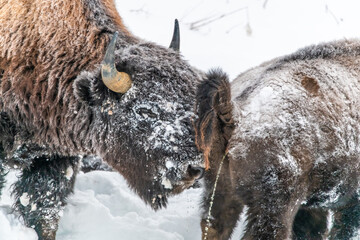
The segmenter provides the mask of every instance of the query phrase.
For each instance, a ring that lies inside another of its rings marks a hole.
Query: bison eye
[[[142,117],[147,118],[157,118],[157,116],[152,110],[145,108],[139,108],[138,111],[138,115],[139,113]]]

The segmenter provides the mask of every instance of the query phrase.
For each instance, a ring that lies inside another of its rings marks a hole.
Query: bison
[[[360,224],[359,182],[360,178],[360,75],[360,40],[344,40],[307,47],[287,56],[277,58],[245,72],[229,83],[226,74],[220,71],[212,71],[200,85],[197,94],[197,106],[196,113],[199,118],[195,121],[196,135],[196,143],[203,153],[209,170],[205,172],[205,188],[202,205],[204,210],[201,224],[204,240],[229,240],[241,212],[246,209],[246,225],[243,239],[282,239],[350,239],[357,235]],[[213,201],[211,197],[217,173],[224,157]],[[212,204],[211,215],[207,215]]]
[[[55,239],[59,216],[68,196],[72,191],[81,155],[95,155],[100,157],[114,169],[124,176],[133,190],[155,210],[166,206],[168,196],[179,193],[193,184],[203,173],[201,153],[196,148],[192,121],[194,114],[196,87],[203,76],[202,72],[190,66],[179,54],[179,32],[177,23],[170,49],[140,39],[129,32],[116,10],[113,0],[68,0],[36,1],[3,0],[0,4],[0,186],[9,166],[21,169],[22,173],[14,185],[15,209],[20,213],[26,225],[35,229],[41,239]]]

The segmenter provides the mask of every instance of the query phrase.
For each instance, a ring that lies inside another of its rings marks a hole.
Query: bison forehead
[[[191,164],[190,161],[198,166],[201,161],[200,156],[196,149],[193,137],[193,133],[191,121],[194,117],[193,108],[193,103],[189,100],[173,93],[169,94],[164,91],[164,95],[154,92],[145,92],[137,86],[133,86],[124,96],[118,100],[111,100],[105,101],[108,105],[112,107],[110,116],[108,116],[113,133],[111,134],[115,140],[118,138],[120,142],[144,152],[147,157],[151,156],[156,158],[157,164],[161,165],[164,170],[157,172],[165,172],[166,161],[173,161],[177,168],[183,168],[183,163]],[[104,108],[104,115],[109,111]]]
[[[175,86],[178,91],[183,87],[187,87],[194,88],[201,79],[204,73],[193,68],[185,61],[182,58],[177,52],[169,51],[168,49],[149,43],[143,43],[131,45],[122,45],[121,41],[119,41],[115,53],[117,63],[124,63],[131,69],[135,71],[139,75],[137,80],[143,82],[150,81],[155,84],[160,81],[161,85]]]
[[[167,152],[171,152],[178,153],[185,144],[187,142],[191,143],[191,136],[190,119],[194,116],[193,112],[187,110],[178,103],[170,102],[164,100],[159,102],[143,101],[133,106],[130,113],[126,118],[126,125],[133,130],[129,132],[136,132],[134,139],[144,146],[145,151],[152,149],[161,149]]]

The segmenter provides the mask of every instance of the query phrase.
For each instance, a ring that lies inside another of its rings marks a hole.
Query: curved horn
[[[177,19],[175,19],[175,23],[173,35],[171,43],[169,47],[170,48],[174,49],[175,51],[179,51],[180,49],[180,33],[179,24]]]
[[[118,93],[125,93],[131,88],[132,82],[130,77],[127,73],[123,72],[118,72],[115,65],[115,58],[114,54],[115,48],[115,44],[119,33],[115,32],[106,51],[106,53],[104,59],[102,63],[102,67],[101,71],[102,79],[103,83],[111,90]]]

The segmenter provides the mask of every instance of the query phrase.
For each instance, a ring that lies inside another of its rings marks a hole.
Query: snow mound
[[[111,240],[120,238],[125,240],[140,239],[146,239],[150,240],[161,239],[175,240],[190,239],[201,239],[199,202],[201,194],[201,189],[189,189],[180,195],[170,198],[168,208],[155,212],[142,201],[135,193],[130,190],[122,176],[115,172],[94,171],[85,174],[81,173],[78,174],[75,186],[74,194],[70,197],[60,222],[57,237],[58,240],[96,240],[100,239]],[[21,220],[11,212],[11,206],[13,201],[9,195],[10,190],[10,186],[16,179],[16,172],[10,172],[7,177],[7,186],[0,202],[0,239],[13,240],[36,240],[37,236],[34,230],[23,226]]]
[[[200,204],[202,189],[189,189],[180,194],[169,199],[168,207],[155,212],[149,207],[130,189],[122,176],[116,172],[93,171],[88,173],[79,172],[75,185],[74,194],[69,197],[68,204],[63,211],[57,234],[57,240],[96,240],[100,239],[109,240],[137,240],[141,239],[154,240],[162,239],[171,240],[184,240],[201,239],[200,218]],[[16,180],[17,171],[11,171],[7,176],[7,184],[0,202],[0,240],[38,240],[37,235],[33,229],[24,227],[21,220],[16,213],[12,212],[11,207],[13,200],[9,195],[11,186]],[[244,224],[244,213],[232,239],[237,239],[241,236]]]
[[[194,225],[198,226],[200,221],[197,204],[201,193],[201,189],[192,189],[179,196],[169,199],[169,208],[155,212],[143,203],[143,201],[130,190],[125,181],[118,173],[112,172],[102,172],[96,171],[85,174],[80,173],[77,178],[75,194],[70,199],[60,223],[58,234],[58,240],[81,240],[85,239],[89,240],[108,239],[118,239],[121,235],[121,239],[160,239],[171,239],[175,240],[188,239],[200,239],[200,228],[194,232],[193,227]]]

